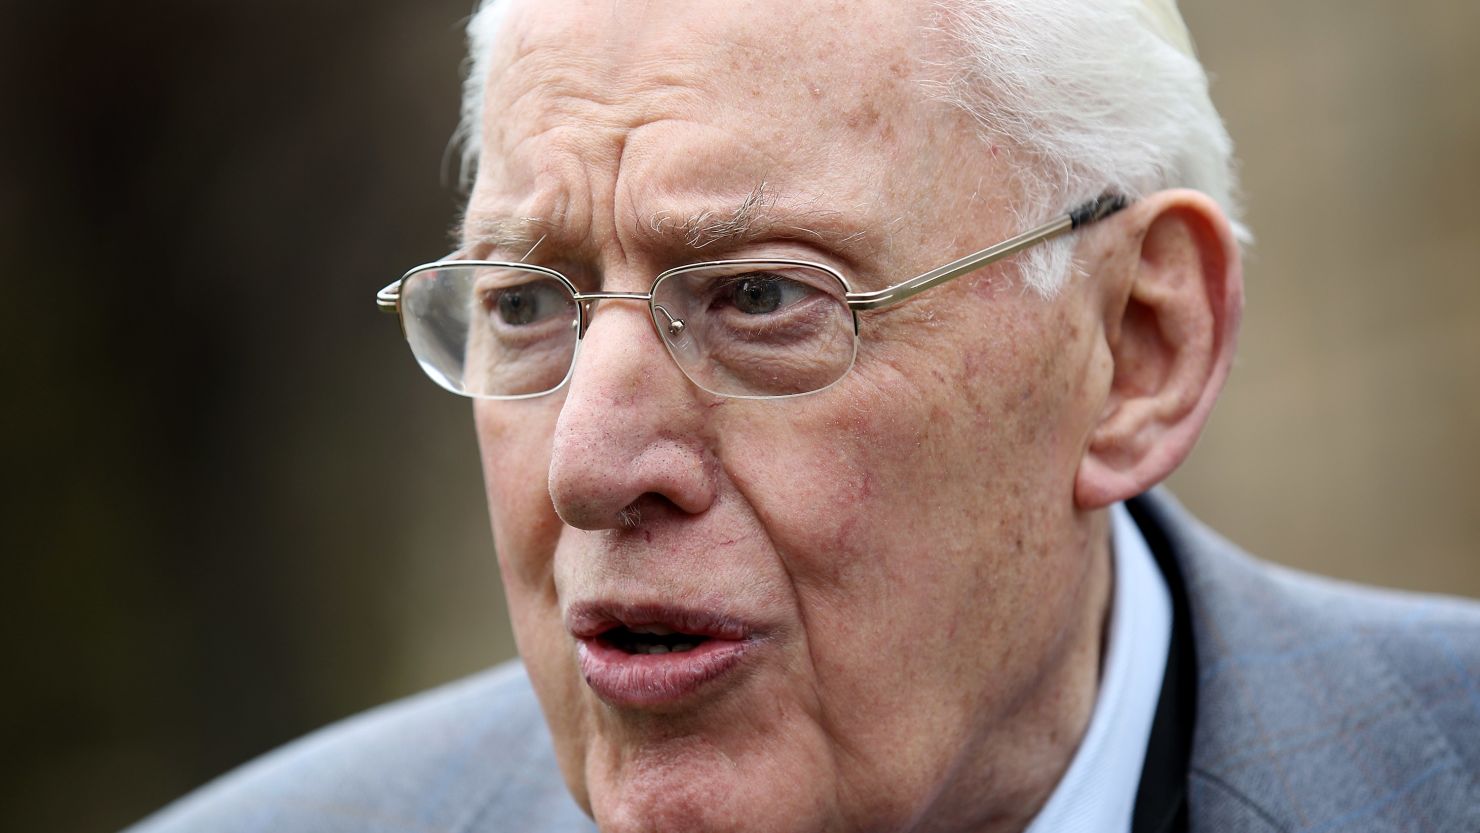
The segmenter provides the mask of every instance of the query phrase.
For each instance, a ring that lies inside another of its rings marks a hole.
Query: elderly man
[[[140,830],[402,831],[687,831],[869,831],[1480,830],[1480,617],[1472,606],[1339,587],[1251,562],[1152,489],[1189,454],[1231,365],[1243,296],[1229,144],[1171,0],[861,0],[845,3],[498,0],[474,16],[464,128],[474,178],[459,251],[386,287],[380,302],[399,314],[416,358],[438,384],[473,398],[494,535],[523,663],[369,715],[277,753],[168,810]]]

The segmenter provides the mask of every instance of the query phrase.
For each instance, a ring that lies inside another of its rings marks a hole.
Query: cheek
[[[563,528],[550,500],[548,483],[551,437],[563,394],[523,403],[496,403],[497,408],[475,404],[475,419],[496,551],[518,649],[549,724],[557,730],[554,736],[556,754],[571,792],[584,807],[586,793],[582,766],[585,732],[578,676],[569,673],[576,660],[561,625],[553,572],[553,553]]]
[[[855,697],[859,690],[873,690],[882,704],[896,695],[878,681],[910,679],[914,691],[932,687],[944,700],[964,677],[980,679],[983,666],[1003,670],[1022,629],[1043,616],[1026,602],[1064,580],[1065,565],[1042,555],[1061,549],[1053,536],[1070,508],[1076,458],[1073,426],[1061,421],[1065,399],[1076,387],[1046,334],[1057,325],[1041,319],[1015,323],[1008,317],[975,342],[922,347],[904,359],[888,363],[863,355],[853,377],[814,400],[798,400],[776,424],[757,431],[757,413],[719,435],[726,437],[725,466],[769,532],[795,588],[822,686]],[[764,438],[764,453],[755,453],[757,438]],[[996,696],[979,688],[972,697]],[[1007,673],[999,684],[1014,685]]]
[[[991,510],[993,478],[979,476],[976,483],[952,482],[970,425],[932,419],[931,400],[916,391],[907,396],[870,395],[830,416],[796,415],[771,431],[766,453],[745,454],[726,467],[769,534],[793,588],[803,635],[797,667],[807,669],[799,684],[814,719],[836,746],[865,752],[849,762],[845,779],[871,800],[927,793],[945,777],[954,747],[976,732],[982,714],[995,715],[1027,673],[1016,673],[1004,656],[1012,650],[1010,623],[1023,621],[1013,602],[1024,579],[1007,572],[1018,560],[1003,552]],[[739,451],[731,431],[725,448]]]
[[[952,468],[973,469],[960,458],[975,452],[961,441],[974,433],[965,416],[947,420],[939,393],[893,372],[851,381],[801,408],[787,408],[784,421],[759,432],[754,419],[725,433],[725,467],[768,533],[793,587],[814,656],[846,666],[881,659],[875,648],[900,638],[931,605],[944,601],[933,588],[962,589],[963,578],[975,584],[974,564],[982,564],[982,533],[992,478],[964,479]],[[756,440],[736,442],[738,432],[748,438],[765,437],[765,453],[755,453]]]
[[[988,549],[1020,550],[1025,544],[1004,530],[1032,525],[1035,510],[1071,496],[1077,433],[1060,420],[1074,381],[1040,336],[1044,321],[1017,327],[1006,321],[975,342],[918,348],[890,363],[861,353],[859,367],[842,384],[797,408],[786,402],[785,414],[747,413],[743,422],[718,432],[725,440],[724,464],[783,551],[792,554],[793,579],[835,587],[860,563],[867,567],[856,580],[887,584],[929,571],[944,558]]]
[[[548,487],[551,438],[561,396],[526,402],[475,404],[475,421],[496,552],[514,615],[529,593],[542,595],[550,583],[551,556],[562,526],[554,510]]]

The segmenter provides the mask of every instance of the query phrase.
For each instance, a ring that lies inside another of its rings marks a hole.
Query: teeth
[[[659,625],[649,625],[647,626],[638,626],[628,627],[628,630],[634,633],[664,636],[673,635],[676,631]]]
[[[663,654],[688,652],[697,647],[697,643],[689,642],[684,642],[671,645],[656,644],[650,645],[634,645],[629,649],[632,654]]]

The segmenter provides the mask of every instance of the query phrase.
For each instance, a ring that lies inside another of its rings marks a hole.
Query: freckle
[[[880,123],[880,112],[872,99],[866,99],[858,108],[849,113],[845,120],[848,127],[857,130],[866,130]]]
[[[646,529],[643,530],[644,538],[647,543],[651,543],[652,539],[652,534],[651,530]]]

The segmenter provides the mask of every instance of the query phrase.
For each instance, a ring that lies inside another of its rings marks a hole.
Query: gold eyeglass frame
[[[1121,195],[1107,194],[1083,204],[1045,224],[884,289],[866,292],[854,291],[840,271],[821,263],[785,258],[740,259],[708,261],[679,266],[657,275],[647,293],[598,291],[582,293],[566,275],[545,267],[515,262],[472,260],[442,260],[416,266],[377,292],[376,301],[380,312],[398,315],[403,336],[407,335],[400,294],[404,282],[421,272],[453,266],[479,266],[520,269],[555,279],[569,291],[577,307],[577,341],[567,373],[555,387],[536,393],[499,396],[478,395],[452,391],[471,398],[510,400],[534,398],[558,391],[571,379],[594,301],[609,300],[646,301],[656,330],[660,311],[669,319],[670,332],[675,336],[685,325],[654,302],[655,291],[666,279],[706,268],[740,266],[798,266],[819,270],[833,276],[843,288],[846,303],[852,314],[855,341],[860,335],[858,312],[887,307],[961,276],[1108,217],[1124,208],[1130,202]],[[721,394],[703,387],[680,365],[680,371],[695,385],[720,397],[743,399],[777,399],[808,395],[825,390],[845,377],[851,369],[853,358],[833,382],[816,390],[776,395]],[[667,340],[657,332],[677,364]]]

